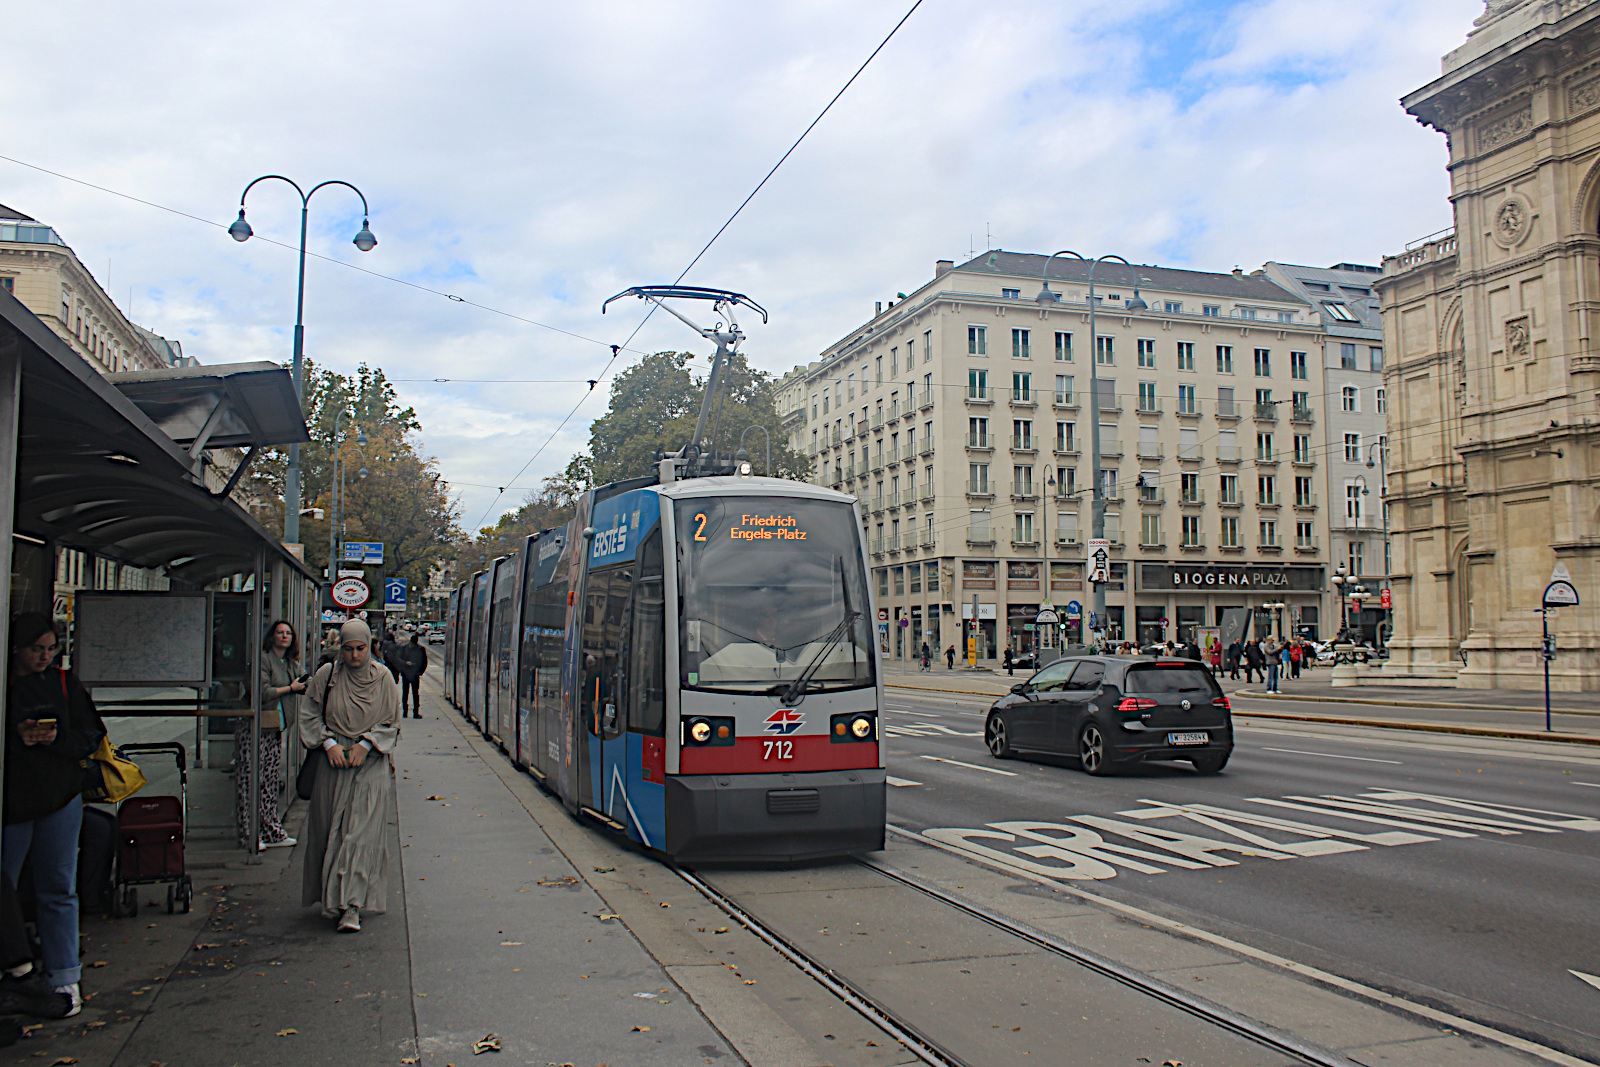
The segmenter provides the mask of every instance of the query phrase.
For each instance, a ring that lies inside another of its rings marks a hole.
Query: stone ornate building
[[[1491,0],[1465,45],[1444,56],[1441,77],[1402,99],[1409,114],[1446,135],[1456,227],[1386,259],[1379,287],[1383,315],[1391,449],[1388,484],[1394,555],[1395,630],[1384,678],[1453,680],[1461,687],[1540,687],[1538,601],[1558,561],[1570,570],[1584,606],[1563,611],[1553,625],[1562,652],[1552,667],[1552,686],[1568,690],[1600,690],[1600,246],[1600,2],[1588,0]]]

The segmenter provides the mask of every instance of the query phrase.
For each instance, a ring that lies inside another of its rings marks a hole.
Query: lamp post
[[[1331,579],[1339,605],[1339,612],[1341,621],[1340,632],[1348,630],[1346,610],[1343,587],[1348,579],[1348,569],[1344,563],[1339,563]]]
[[[344,526],[343,501],[344,468],[340,454],[339,425],[345,412],[342,408],[336,415],[334,427],[332,460],[333,464],[330,473],[330,488],[332,492],[330,524],[330,542],[328,562],[328,579],[330,584],[335,580],[337,563],[336,547],[342,549],[345,531]],[[358,426],[357,446],[364,446],[368,440],[363,430]],[[367,472],[363,453],[363,463],[358,476],[365,479]]]
[[[1110,254],[1091,260],[1071,250],[1061,250],[1048,257],[1041,271],[1042,288],[1034,301],[1045,310],[1060,303],[1059,295],[1050,290],[1048,283],[1048,268],[1057,256],[1072,256],[1088,263],[1089,365],[1092,501],[1091,524],[1091,538],[1098,540],[1105,537],[1105,496],[1102,484],[1098,381],[1097,377],[1098,347],[1094,274],[1098,265],[1105,260],[1113,259],[1122,262],[1132,272],[1132,265],[1123,257]],[[1103,629],[1107,627],[1105,583],[1096,582],[1093,594],[1093,611]],[[1130,313],[1145,310],[1148,306],[1139,295],[1135,281],[1133,299],[1125,304],[1124,310]]]
[[[1282,613],[1288,605],[1281,601],[1273,601],[1262,604],[1262,608],[1274,612],[1275,625],[1278,641],[1282,642],[1284,638]]]
[[[239,217],[229,228],[228,233],[238,242],[246,242],[254,233],[245,217],[245,200],[251,188],[262,181],[279,180],[292,186],[302,199],[298,269],[296,320],[294,332],[292,374],[297,397],[303,405],[304,396],[303,367],[303,308],[309,199],[321,188],[331,185],[345,186],[355,192],[363,203],[363,226],[351,242],[362,252],[370,251],[378,242],[369,227],[368,217],[370,213],[364,194],[350,183],[339,180],[324,181],[305,192],[290,178],[274,174],[259,177],[248,184],[241,195]],[[300,444],[291,444],[286,476],[284,540],[289,543],[299,543],[299,520],[301,497]]]
[[[1380,505],[1383,524],[1383,546],[1384,554],[1382,574],[1382,588],[1390,588],[1389,578],[1392,568],[1389,519],[1387,500],[1387,447],[1385,439],[1381,438],[1369,446],[1366,465],[1369,470],[1375,467],[1374,455],[1377,455],[1377,464],[1381,464],[1379,469],[1380,485]],[[1392,632],[1392,620],[1389,620],[1387,632]]]

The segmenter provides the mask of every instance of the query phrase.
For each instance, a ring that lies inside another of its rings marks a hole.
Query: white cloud
[[[599,301],[630,284],[671,280],[906,8],[905,0],[649,3],[430,5],[357,0],[247,8],[198,3],[36,5],[10,14],[6,91],[0,129],[6,153],[227,224],[244,182],[263,172],[352,180],[370,196],[379,248],[365,257],[350,246],[360,205],[344,190],[324,190],[312,204],[314,250],[613,344],[638,323],[637,305],[599,316]],[[1474,0],[1253,0],[1237,3],[927,2],[687,280],[745,290],[775,313],[771,326],[747,325],[757,363],[778,371],[806,359],[860,322],[873,302],[924,281],[935,259],[983,247],[986,226],[1004,248],[1120,253],[1131,259],[1219,270],[1269,259],[1367,262],[1449,222],[1442,138],[1403,115],[1395,98],[1437,76],[1439,55],[1460,43],[1480,7]],[[449,479],[502,486],[557,425],[609,357],[605,348],[314,260],[307,271],[307,352],[333,367],[382,364],[416,408]],[[294,254],[0,162],[0,199],[58,227],[120,302],[206,362],[288,357],[294,307]],[[257,234],[292,243],[298,223],[292,192],[262,185],[249,198]],[[518,484],[561,468],[605,403],[602,388]],[[631,348],[695,347],[683,327],[658,315]],[[567,385],[436,385],[436,378],[568,379]],[[467,522],[483,514],[495,491],[462,486]]]

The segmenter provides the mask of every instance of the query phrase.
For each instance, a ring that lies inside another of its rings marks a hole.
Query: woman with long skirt
[[[302,844],[304,856],[302,905],[321,904],[324,918],[337,918],[339,932],[359,932],[362,910],[375,915],[385,912],[390,878],[388,825],[396,809],[391,755],[397,743],[401,709],[399,689],[390,671],[373,658],[371,629],[361,620],[350,620],[341,627],[340,659],[318,669],[301,704],[300,730],[302,742],[311,752],[308,758],[325,759],[318,767]]]

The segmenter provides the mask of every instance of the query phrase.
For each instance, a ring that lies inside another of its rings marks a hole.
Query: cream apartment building
[[[1555,612],[1550,623],[1559,651],[1550,666],[1551,687],[1580,692],[1600,688],[1600,274],[1600,3],[1571,0],[1496,0],[1476,22],[1464,44],[1444,57],[1439,78],[1402,98],[1407,112],[1444,135],[1456,227],[1386,258],[1379,282],[1394,425],[1390,465],[1395,630],[1391,658],[1375,681],[1523,688],[1542,687],[1540,596],[1559,566],[1570,576],[1582,604]]]
[[[1326,437],[1319,430],[1326,390],[1325,332],[1315,307],[1260,272],[1217,274],[1109,262],[1096,269],[1097,339],[1089,340],[1087,264],[1066,258],[1048,260],[1048,276],[1057,300],[1037,302],[1047,256],[994,250],[960,265],[940,260],[932,279],[834,344],[806,369],[802,425],[795,423],[818,482],[852,493],[862,502],[880,612],[880,640],[891,657],[912,658],[924,639],[937,652],[960,640],[975,597],[985,656],[1033,644],[1030,625],[1042,604],[1087,616],[1093,597],[1084,580],[1085,544],[1091,528],[1090,361],[1099,380],[1102,481],[1113,563],[1106,604],[1110,632],[1145,643],[1218,625],[1227,609],[1254,609],[1259,632],[1293,627],[1331,637]],[[1126,311],[1137,290],[1147,309]]]

